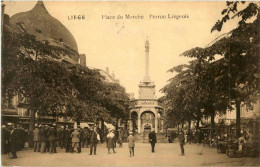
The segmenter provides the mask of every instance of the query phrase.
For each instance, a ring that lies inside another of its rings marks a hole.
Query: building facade
[[[43,55],[48,59],[56,61],[74,64],[80,64],[86,67],[86,54],[78,54],[78,49],[76,41],[70,31],[58,20],[50,15],[43,2],[44,1],[38,1],[31,11],[24,12],[18,13],[10,17],[2,12],[2,18],[3,26],[5,30],[11,33],[20,34],[29,34],[36,38],[34,39],[42,43],[61,48],[67,52],[56,57],[50,57],[47,55]],[[2,101],[1,111],[2,123],[6,124],[10,122],[22,124],[26,127],[30,125],[30,112],[24,98],[21,98],[20,95],[15,95],[11,100],[7,100],[3,96]],[[63,124],[73,124],[74,121],[70,118],[57,118],[52,116],[48,116],[40,117],[36,112],[36,122],[41,122],[45,124],[51,124],[55,122]],[[36,55],[30,55],[35,61]]]

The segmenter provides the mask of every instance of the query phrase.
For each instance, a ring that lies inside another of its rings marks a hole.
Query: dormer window
[[[45,40],[43,41],[45,45],[48,45],[49,43],[49,41],[47,40]]]
[[[42,33],[40,29],[35,29],[36,32],[40,34]]]

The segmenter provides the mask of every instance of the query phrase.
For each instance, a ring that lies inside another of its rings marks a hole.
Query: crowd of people
[[[57,153],[57,147],[64,150],[67,153],[81,153],[81,148],[90,148],[89,155],[96,155],[97,151],[97,143],[100,142],[101,143],[106,142],[106,146],[108,149],[108,153],[111,154],[110,150],[113,150],[113,154],[117,152],[115,150],[117,142],[121,148],[122,147],[122,143],[126,141],[129,134],[122,130],[109,129],[105,128],[103,132],[100,128],[95,126],[89,127],[91,128],[86,127],[82,128],[79,125],[77,128],[69,127],[68,125],[64,126],[57,126],[56,124],[48,125],[36,125],[34,130],[30,133],[26,130],[24,130],[21,126],[13,124],[9,126],[3,125],[2,128],[2,153],[4,154],[8,153],[11,159],[17,158],[16,152],[22,150],[24,147],[26,142],[30,143],[30,134],[32,134],[33,146],[34,152],[47,153]]]
[[[89,148],[89,155],[97,155],[97,143],[102,142],[100,143],[106,142],[106,146],[109,154],[116,153],[115,149],[118,142],[120,148],[122,147],[122,143],[127,141],[129,149],[130,157],[134,155],[135,140],[132,131],[125,131],[122,129],[117,130],[113,129],[104,129],[104,132],[99,128],[95,126],[82,128],[79,126],[75,128],[67,126],[58,126],[55,124],[51,125],[36,125],[34,130],[32,131],[33,147],[34,152],[47,153],[57,153],[57,147],[60,147],[61,151],[63,148],[66,153],[81,153],[81,148]],[[28,130],[24,129],[18,125],[12,125],[7,127],[3,124],[2,129],[2,148],[2,153],[8,153],[10,158],[17,158],[16,152],[23,149],[25,147],[25,143],[29,141],[29,134]],[[197,143],[198,147],[199,154],[202,154],[203,146],[207,138],[208,134],[198,129],[197,131],[191,132],[181,130],[173,136],[177,136],[180,145],[181,155],[185,155],[184,148],[185,143]],[[238,139],[239,146],[237,151],[242,151],[243,145],[248,141],[252,141],[252,134],[250,133],[244,134]],[[151,144],[151,149],[152,153],[155,152],[155,143],[157,143],[156,133],[153,128],[149,134],[149,141]],[[225,134],[221,136],[216,135],[217,141],[221,141],[225,135]]]
[[[12,124],[11,124],[7,126],[6,125],[2,125],[1,132],[1,152],[4,154],[11,153],[13,158],[17,158],[16,151],[20,151],[21,150],[25,147],[25,143],[28,139],[28,134],[29,134],[27,129],[25,129],[19,125],[15,126]]]

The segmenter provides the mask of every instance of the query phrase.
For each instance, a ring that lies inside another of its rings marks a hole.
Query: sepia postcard
[[[259,82],[260,76],[260,27],[260,3],[256,1],[48,1],[29,1],[3,0],[1,4],[1,166],[8,166],[259,166],[260,102]]]

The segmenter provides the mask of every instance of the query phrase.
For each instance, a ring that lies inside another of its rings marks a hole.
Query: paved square
[[[108,154],[105,144],[98,144],[97,151],[97,155],[89,155],[89,148],[83,148],[81,154],[75,153],[65,153],[65,149],[58,149],[58,154],[40,153],[35,153],[30,149],[22,151],[17,152],[18,159],[9,159],[7,155],[2,155],[2,165],[7,166],[202,166],[213,166],[211,165],[220,166],[259,166],[260,164],[259,158],[230,158],[225,154],[217,154],[216,148],[210,148],[205,146],[203,150],[203,155],[198,155],[198,147],[194,144],[185,144],[185,156],[180,156],[180,148],[178,143],[157,143],[155,147],[155,153],[151,153],[151,148],[149,143],[136,143],[135,152],[135,157],[129,157],[129,151],[126,143],[124,143],[122,148],[116,148],[116,153],[112,154]]]

